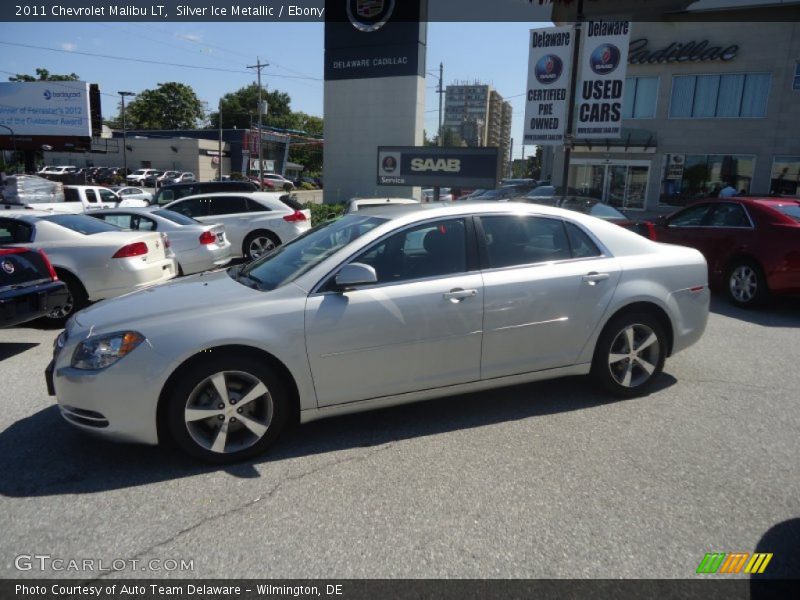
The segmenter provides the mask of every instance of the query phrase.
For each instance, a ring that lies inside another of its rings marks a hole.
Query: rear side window
[[[220,197],[214,197],[210,198],[210,215],[224,215],[242,213],[248,212],[248,202],[245,197],[237,196],[224,196]]]
[[[304,205],[297,200],[294,196],[288,194],[280,197],[281,202],[287,206],[291,209],[295,211],[299,211],[304,209]]]
[[[711,204],[703,204],[688,208],[677,214],[669,220],[668,225],[672,227],[695,227],[703,225],[704,220],[708,214],[711,207]]]
[[[586,258],[590,257],[601,256],[602,252],[592,240],[582,229],[570,222],[565,222],[565,224],[573,258]]]
[[[751,225],[748,217],[743,207],[737,203],[720,203],[715,206],[708,222],[703,224],[713,227],[736,228],[749,228]]]
[[[483,226],[488,256],[489,268],[498,268],[570,259],[572,255],[565,225],[560,219],[506,215],[480,217]]]

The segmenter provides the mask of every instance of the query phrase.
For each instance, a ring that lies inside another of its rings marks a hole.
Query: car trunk
[[[44,257],[40,252],[14,248],[0,248],[0,290],[20,288],[47,282],[51,280],[50,272]]]

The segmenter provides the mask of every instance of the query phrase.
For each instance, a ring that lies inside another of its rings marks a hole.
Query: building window
[[[765,116],[771,79],[771,73],[749,73],[745,74],[700,75],[673,76],[670,110],[670,118],[759,118]]]
[[[662,182],[660,203],[681,206],[701,198],[718,197],[720,190],[729,184],[744,194],[750,193],[755,161],[754,157],[749,155],[686,155],[682,163],[682,171],[675,171],[676,167],[672,166]]]
[[[792,195],[800,194],[800,156],[776,156],[773,161],[771,174],[770,193]]]
[[[658,77],[629,77],[626,80],[623,98],[623,107],[622,116],[626,119],[645,119],[654,117],[656,108],[658,84]]]
[[[800,91],[800,61],[795,66],[794,76],[793,81],[792,89],[796,91]]]

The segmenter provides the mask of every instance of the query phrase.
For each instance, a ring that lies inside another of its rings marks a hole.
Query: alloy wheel
[[[250,257],[253,259],[259,258],[264,254],[273,250],[276,246],[275,242],[267,236],[259,236],[252,239],[249,245],[249,249]]]
[[[191,437],[199,446],[214,453],[227,454],[240,451],[254,445],[265,436],[272,422],[274,410],[273,399],[267,387],[260,379],[249,373],[238,371],[221,371],[203,379],[194,389],[187,399],[184,411],[184,422]]]
[[[657,368],[660,358],[660,346],[657,334],[648,326],[644,324],[630,324],[619,332],[612,343],[608,357],[608,365],[612,377],[617,384],[626,388],[635,388],[647,382]]]
[[[729,287],[731,295],[736,301],[744,304],[752,301],[756,296],[758,288],[758,277],[754,268],[749,265],[739,265],[732,270],[729,280]]]
[[[48,312],[47,318],[52,319],[63,319],[69,316],[73,312],[74,306],[74,299],[72,294],[67,288],[67,297],[64,303],[61,307],[56,309],[49,313]]]

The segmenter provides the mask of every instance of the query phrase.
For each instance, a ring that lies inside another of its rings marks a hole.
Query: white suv
[[[130,185],[138,184],[139,185],[143,185],[144,179],[154,173],[158,173],[158,170],[154,169],[144,169],[139,169],[135,171],[131,174],[126,177],[126,182]]]
[[[224,192],[189,196],[172,202],[162,207],[207,223],[220,223],[224,225],[227,236],[231,244],[231,252],[234,257],[241,256],[249,260],[253,260],[270,251],[279,245],[292,240],[310,228],[310,211],[283,192],[279,193],[259,192]]]

